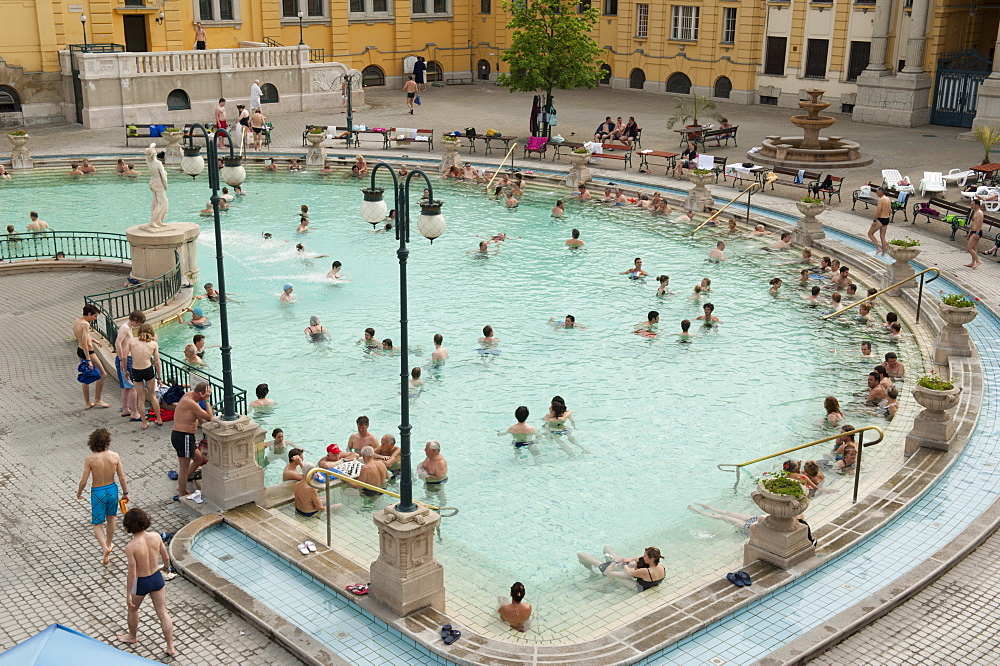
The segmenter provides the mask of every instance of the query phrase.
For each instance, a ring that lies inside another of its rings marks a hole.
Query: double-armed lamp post
[[[399,245],[397,255],[399,263],[401,364],[400,368],[401,422],[400,426],[401,470],[400,501],[396,507],[399,512],[411,512],[418,509],[412,498],[411,442],[411,425],[409,421],[409,392],[408,385],[409,371],[407,293],[407,266],[410,225],[410,185],[413,178],[419,176],[426,185],[427,196],[419,200],[421,213],[417,221],[417,228],[421,234],[432,242],[444,232],[446,224],[441,212],[442,202],[434,200],[432,183],[424,172],[418,169],[409,172],[404,181],[400,181],[390,165],[379,161],[371,170],[371,186],[362,190],[364,197],[360,210],[363,219],[374,227],[385,220],[388,215],[388,208],[383,196],[384,188],[376,187],[376,174],[381,170],[387,171],[392,178],[394,202],[396,213],[395,232]]]
[[[222,367],[224,398],[222,420],[228,421],[237,420],[232,374],[231,349],[229,338],[227,311],[227,300],[220,217],[220,178],[233,187],[239,186],[245,181],[246,173],[240,158],[235,152],[230,134],[225,129],[218,129],[212,134],[201,123],[190,126],[187,145],[183,147],[184,155],[181,162],[181,171],[195,179],[206,167],[206,163],[200,154],[201,147],[194,145],[196,131],[205,138],[209,184],[214,221],[221,336]],[[217,140],[223,136],[229,145],[229,157],[223,157],[223,165],[220,170]]]

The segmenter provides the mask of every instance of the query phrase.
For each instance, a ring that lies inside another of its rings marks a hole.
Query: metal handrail
[[[507,158],[511,156],[518,143],[514,142],[511,146],[507,154],[502,161],[494,173],[493,177],[491,179],[486,188],[486,192],[489,194],[490,188],[506,162]],[[513,159],[511,159],[511,169],[513,169]]]
[[[180,255],[175,251],[175,265],[163,274],[133,287],[126,287],[107,292],[84,296],[85,302],[96,305],[103,315],[103,323],[99,317],[91,326],[103,335],[109,342],[113,342],[117,336],[117,320],[127,317],[131,312],[152,310],[167,303],[179,292],[182,282]]]
[[[305,476],[311,485],[315,481],[314,474],[320,474],[324,476],[323,486],[325,490],[327,513],[327,546],[330,547],[332,538],[332,529],[329,509],[330,503],[330,485],[331,477],[387,495],[400,499],[400,495],[391,491],[356,480],[335,471],[314,466]],[[417,504],[421,504],[436,512],[442,517],[452,517],[460,511],[457,507],[439,507],[417,500],[412,500]],[[450,511],[447,515],[441,511]]]
[[[931,278],[926,280],[927,283],[932,282],[940,276],[940,272],[937,268],[931,267],[923,270],[905,279],[877,292],[874,294],[849,305],[837,311],[823,317],[824,320],[837,316],[848,310],[861,304],[861,303],[874,298],[903,284],[918,277],[921,277],[919,288],[916,312],[916,323],[919,323],[919,318],[922,300],[923,287],[925,283],[923,278],[924,274],[932,271],[936,274]]]
[[[749,196],[755,191],[761,191],[765,185],[774,181],[778,177],[772,171],[766,175],[765,182],[755,182],[745,189],[740,192],[736,196],[720,209],[712,215],[704,222],[692,231],[689,235],[693,235],[702,228],[718,217],[725,210],[739,199],[744,194],[748,194],[748,210],[749,208]],[[749,209],[748,211],[748,222],[749,220]]]
[[[861,467],[862,451],[865,447],[872,446],[884,441],[884,432],[879,426],[867,426],[839,433],[830,436],[741,463],[733,464],[718,464],[717,468],[722,471],[736,472],[736,482],[734,486],[734,492],[738,489],[741,468],[762,461],[785,455],[789,453],[837,439],[842,436],[858,434],[857,460],[855,464],[855,474],[853,494],[853,503],[857,502],[858,487]],[[868,443],[864,443],[864,435],[865,431],[874,431],[878,433],[878,438]]]
[[[6,235],[0,239],[0,261],[9,262],[22,259],[54,259],[57,253],[61,252],[68,258],[95,258],[111,260],[129,261],[131,248],[126,235],[98,232],[56,231],[49,230],[37,232],[28,232]]]
[[[224,400],[224,393],[223,382],[221,378],[207,372],[201,367],[192,366],[185,361],[165,353],[161,350],[159,354],[163,368],[163,382],[167,385],[179,384],[193,387],[195,383],[191,379],[206,381],[209,385],[211,393],[208,401],[216,413],[221,410]],[[247,414],[247,394],[245,389],[234,386],[234,397],[237,413],[242,414]]]

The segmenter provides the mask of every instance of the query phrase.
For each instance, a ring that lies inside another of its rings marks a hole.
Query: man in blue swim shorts
[[[164,649],[165,655],[172,656],[177,654],[173,641],[173,626],[165,605],[166,594],[161,570],[169,572],[170,568],[169,556],[162,538],[157,534],[147,531],[151,523],[149,516],[141,508],[132,508],[125,514],[123,522],[126,531],[133,537],[125,549],[128,563],[127,582],[127,618],[128,634],[118,634],[117,641],[136,645],[138,641],[138,610],[147,595],[151,597],[166,643]],[[158,559],[162,559],[162,567],[158,566]]]
[[[102,564],[106,566],[114,546],[113,541],[119,497],[115,478],[116,474],[123,490],[122,497],[128,497],[128,489],[119,455],[110,450],[110,433],[103,427],[92,432],[88,440],[88,445],[92,453],[85,458],[83,474],[78,487],[77,498],[83,500],[83,492],[89,477],[91,481],[91,499],[92,523],[95,536],[102,549],[103,555]]]

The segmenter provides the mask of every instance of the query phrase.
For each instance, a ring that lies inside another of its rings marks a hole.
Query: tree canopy
[[[545,91],[550,97],[552,89],[593,88],[602,76],[600,68],[602,50],[590,34],[601,15],[597,8],[589,7],[582,12],[578,11],[581,5],[577,0],[513,0],[504,3],[504,9],[513,15],[507,27],[513,32],[510,46],[500,58],[510,66],[510,73],[500,73],[498,82],[512,91],[526,92]]]

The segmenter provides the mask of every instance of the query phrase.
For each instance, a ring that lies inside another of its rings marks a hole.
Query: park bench
[[[852,192],[852,211],[855,210],[856,203],[860,202],[864,204],[866,211],[870,206],[877,205],[877,197],[873,194],[880,186],[885,189],[891,205],[890,222],[894,222],[894,217],[897,211],[902,210],[904,215],[904,220],[908,221],[908,217],[906,209],[908,200],[911,195],[910,191],[902,191],[868,182],[867,186],[872,196],[863,196],[861,189]]]
[[[714,161],[714,165],[712,171],[715,175],[715,179],[717,184],[720,175],[724,174],[728,159],[728,157],[713,156]]]
[[[811,192],[817,188],[822,176],[821,172],[816,172],[780,166],[775,166],[771,171],[778,176],[772,183],[772,191],[775,184],[780,184],[805,189]],[[797,182],[800,171],[802,171],[802,182]]]
[[[932,198],[928,201],[915,203],[911,206],[914,219],[911,224],[915,224],[918,216],[924,216],[927,223],[935,220],[950,223],[952,230],[949,240],[955,240],[956,231],[967,226],[971,211],[969,206],[939,198]],[[995,228],[1000,228],[1000,217],[984,213],[984,226],[988,225]],[[938,211],[937,216],[928,210],[933,209]],[[956,216],[949,220],[945,219],[949,214]]]
[[[815,188],[815,192],[821,197],[826,197],[829,204],[832,204],[832,197],[836,195],[839,203],[841,200],[841,191],[844,179],[843,177],[837,177],[827,174],[832,184],[827,188],[823,188],[820,184]]]
[[[584,144],[580,142],[565,141],[559,142],[555,142],[549,139],[547,145],[553,147],[553,161],[561,157],[561,150],[565,148],[571,152],[575,149],[583,147]]]
[[[697,144],[701,144],[703,150],[707,150],[706,144],[706,140],[713,139],[717,142],[715,147],[722,145],[723,140],[728,147],[728,142],[731,138],[734,142],[734,146],[739,146],[736,142],[736,136],[739,125],[730,127],[706,130],[697,135],[693,142]]]
[[[448,85],[472,85],[474,81],[472,76],[453,76],[453,77],[446,79],[445,83]]]
[[[388,139],[389,144],[396,143],[397,147],[401,144],[424,143],[428,144],[428,151],[433,151],[433,141],[434,129],[416,129],[414,134],[407,136],[400,136],[398,128],[389,128]]]
[[[626,169],[632,164],[632,147],[624,144],[604,143],[602,146],[602,152],[595,158],[623,161],[623,165]],[[608,152],[610,151],[623,151],[621,152]]]
[[[162,135],[162,131],[169,128],[174,128],[175,124],[169,123],[135,124],[125,125],[125,130],[126,146],[129,146],[129,139],[140,138],[154,138]],[[155,135],[150,131],[152,127],[161,128]]]

